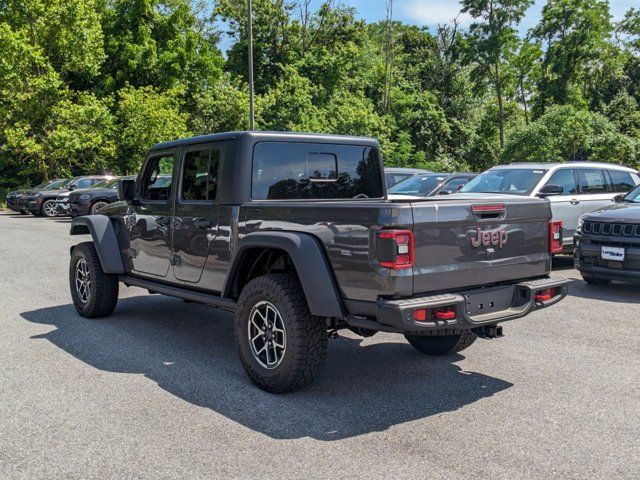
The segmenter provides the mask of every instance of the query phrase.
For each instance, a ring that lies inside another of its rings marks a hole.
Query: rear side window
[[[185,154],[184,164],[182,176],[182,193],[181,198],[185,201],[211,201],[215,200],[217,192],[217,176],[220,154],[219,149],[202,149],[204,150],[190,151]]]
[[[577,186],[574,171],[573,169],[560,169],[553,173],[549,180],[547,181],[546,185],[558,185],[563,187],[563,195],[571,195],[577,193]]]
[[[612,170],[608,171],[611,181],[613,192],[619,193],[631,191],[635,187],[635,183],[630,173],[622,171]]]
[[[577,169],[580,193],[584,194],[605,193],[607,192],[607,187],[603,171],[598,169]]]
[[[383,197],[382,175],[378,150],[371,147],[327,144],[268,142],[257,143],[254,149],[252,180],[252,198],[257,200],[272,199],[333,199],[356,198],[379,198]]]

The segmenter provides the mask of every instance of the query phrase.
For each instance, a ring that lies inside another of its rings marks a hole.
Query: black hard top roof
[[[343,135],[329,134],[309,133],[266,131],[232,131],[192,137],[159,143],[150,148],[152,151],[178,147],[181,146],[230,140],[242,138],[251,141],[273,141],[292,140],[300,142],[335,143],[346,144],[354,144],[372,146],[378,147],[378,142],[374,138]]]

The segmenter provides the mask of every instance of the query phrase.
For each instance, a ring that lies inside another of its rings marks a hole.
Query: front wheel
[[[460,334],[439,336],[423,336],[405,335],[405,337],[413,347],[422,353],[435,356],[441,356],[455,354],[467,348],[473,344],[477,338],[476,334],[470,330],[463,330]]]
[[[74,305],[79,314],[88,318],[104,317],[110,315],[114,310],[117,304],[119,288],[117,276],[104,273],[95,247],[92,242],[86,242],[78,245],[74,248],[71,257],[69,276],[71,294]]]
[[[298,390],[311,383],[323,365],[327,346],[327,330],[323,319],[311,315],[303,292],[297,277],[287,274],[269,274],[257,278],[249,282],[242,291],[238,303],[235,325],[235,338],[243,366],[251,380],[263,390],[274,393],[280,393]]]
[[[41,209],[42,213],[45,217],[56,217],[58,214],[57,205],[55,199],[51,199],[53,200],[46,200],[43,204]]]
[[[108,203],[103,201],[98,201],[91,206],[90,211],[91,215],[94,215],[98,213],[104,206],[108,205]]]

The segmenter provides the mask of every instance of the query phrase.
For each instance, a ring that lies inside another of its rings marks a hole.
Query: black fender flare
[[[103,271],[108,274],[121,274],[125,273],[124,265],[122,259],[119,248],[119,244],[115,230],[110,218],[104,215],[89,215],[85,216],[77,217],[72,220],[70,235],[79,235],[90,234],[92,238],[102,266]]]
[[[321,245],[316,238],[309,234],[297,232],[279,231],[268,231],[251,233],[241,238],[238,242],[235,254],[230,266],[223,290],[225,298],[230,295],[245,252],[251,248],[258,247],[279,249],[285,251],[293,261],[311,313],[315,316],[345,318],[345,310],[330,265]]]

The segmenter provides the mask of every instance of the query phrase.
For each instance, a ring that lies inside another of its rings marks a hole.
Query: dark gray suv
[[[613,280],[640,282],[640,187],[637,187],[629,193],[616,199],[616,203],[606,208],[584,215],[580,218],[575,238],[574,260],[576,268],[580,271],[586,283],[601,284],[606,284]]]
[[[81,176],[72,178],[58,185],[53,189],[47,188],[39,190],[34,189],[26,192],[23,196],[23,202],[22,206],[23,210],[36,216],[43,215],[47,217],[54,217],[59,215],[58,207],[56,201],[57,197],[62,194],[76,189],[87,188],[97,183],[112,177],[101,175],[97,176]]]

